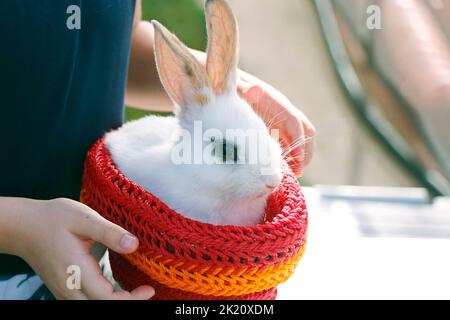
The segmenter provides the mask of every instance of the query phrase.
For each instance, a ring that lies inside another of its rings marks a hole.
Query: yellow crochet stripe
[[[204,274],[197,272],[192,272],[177,268],[177,265],[165,265],[162,261],[157,261],[161,256],[151,258],[141,252],[137,252],[129,255],[125,255],[126,259],[151,278],[168,287],[202,295],[217,296],[236,296],[259,292],[276,287],[288,279],[294,271],[296,266],[304,254],[306,241],[296,256],[288,260],[283,264],[277,266],[271,265],[260,271],[257,267],[247,268],[243,268],[241,272],[230,275],[224,274]],[[174,260],[164,260],[171,263]]]

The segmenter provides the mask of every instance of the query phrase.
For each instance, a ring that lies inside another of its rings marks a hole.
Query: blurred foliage
[[[168,112],[163,112],[149,111],[138,109],[131,107],[127,107],[125,110],[125,117],[126,121],[129,121],[136,120],[143,117],[151,114],[153,115],[168,116],[173,114]]]
[[[204,51],[206,46],[206,27],[203,8],[198,0],[143,0],[143,19],[148,20],[156,19],[164,25],[171,31],[177,35],[186,45],[194,49]]]
[[[156,19],[164,25],[171,31],[179,37],[188,47],[199,50],[204,51],[206,47],[206,27],[203,8],[198,0],[142,0],[143,8],[143,20],[149,20]],[[138,119],[149,114],[168,115],[164,113],[153,112],[127,107],[125,114],[126,121]]]

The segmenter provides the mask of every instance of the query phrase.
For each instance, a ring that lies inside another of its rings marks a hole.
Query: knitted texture
[[[116,168],[104,143],[104,139],[100,139],[89,151],[86,157],[81,195],[81,201],[89,206],[106,218],[136,235],[140,243],[139,249],[135,253],[122,256],[111,252],[110,259],[114,276],[124,289],[131,290],[143,284],[149,284],[156,288],[155,299],[274,299],[276,295],[276,286],[289,278],[304,253],[308,218],[306,206],[299,184],[287,165],[283,165],[283,177],[280,185],[269,198],[263,223],[252,227],[230,226],[217,226],[189,219],[171,209],[156,197],[128,179]]]
[[[141,271],[136,267],[130,264],[125,258],[118,254],[110,251],[110,261],[114,268],[114,274],[115,280],[119,282],[122,287],[128,290],[132,290],[136,288],[136,284],[143,285],[150,285],[155,289],[156,295],[151,299],[156,300],[162,300],[170,298],[172,300],[213,300],[218,298],[214,296],[201,295],[168,287],[154,280]],[[260,292],[238,296],[223,296],[219,298],[222,300],[272,300],[276,299],[277,289],[273,288]],[[165,292],[162,296],[161,292]]]

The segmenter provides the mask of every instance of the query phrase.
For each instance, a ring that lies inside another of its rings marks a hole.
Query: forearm
[[[21,238],[24,216],[31,210],[39,204],[39,201],[24,198],[0,197],[0,253],[19,255],[21,243],[22,243]]]
[[[141,21],[137,23],[133,33],[128,76],[128,80],[126,96],[126,105],[158,111],[171,111],[171,101],[166,97],[159,79],[154,57],[153,44],[153,28],[150,22],[145,21]]]
[[[156,85],[160,85],[159,83],[155,61],[154,57],[153,42],[154,33],[152,24],[147,21],[139,21],[134,30],[132,40],[130,56],[130,60],[128,74],[128,90],[144,87],[152,87]]]

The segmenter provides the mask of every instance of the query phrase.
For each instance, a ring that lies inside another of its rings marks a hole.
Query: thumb
[[[102,244],[118,253],[125,254],[132,253],[138,248],[139,242],[136,237],[121,227],[111,222],[99,215],[99,214],[88,207],[86,207],[86,212],[79,217],[81,217],[80,221],[75,222],[73,228],[72,232],[79,236],[93,240]]]

